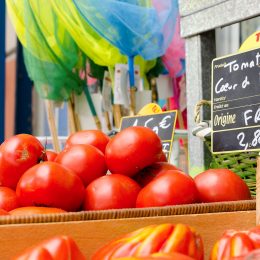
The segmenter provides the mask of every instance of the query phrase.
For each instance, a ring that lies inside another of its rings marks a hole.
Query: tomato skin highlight
[[[139,192],[141,188],[135,181],[128,177],[123,175],[117,174],[110,174],[112,175],[107,175],[99,178],[90,183],[87,187],[85,193],[84,210],[97,210],[114,209],[131,208],[135,207],[136,199]]]
[[[81,206],[83,202],[84,196],[84,186],[81,180],[75,173],[59,164],[54,162],[44,162],[31,168],[23,174],[17,186],[16,192],[20,206],[40,206],[53,207],[60,208],[66,211],[77,211]]]
[[[8,187],[15,190],[17,184],[20,178],[26,170],[39,163],[40,161],[45,160],[44,153],[44,147],[37,138],[31,135],[25,134],[18,134],[7,139],[1,144],[0,149],[0,186]]]
[[[62,151],[57,157],[55,161],[56,162],[71,170],[77,174],[81,179],[85,187],[92,181],[100,177],[105,175],[107,171],[107,168],[104,155],[100,150],[95,147],[91,145],[86,145],[81,144],[75,145],[70,146]]]
[[[198,202],[198,192],[194,181],[191,177],[184,174],[179,171],[173,170],[169,170],[162,173],[149,183],[142,189],[138,195],[136,203],[136,207],[140,208],[145,207],[160,207],[162,206],[173,205],[190,204]]]
[[[106,134],[99,130],[81,130],[83,131],[79,131],[70,135],[66,142],[65,147],[66,148],[67,148],[72,145],[79,144],[84,144],[91,145],[95,147],[101,151],[104,155],[107,144],[110,140],[109,136],[106,135]]]
[[[244,181],[235,173],[230,170],[226,169],[209,169],[197,175],[194,179],[199,193],[199,197],[201,202],[215,202],[228,201],[247,200],[251,199],[250,191],[248,187]]]
[[[138,173],[139,171],[157,161],[161,158],[162,148],[161,142],[159,137],[150,129],[145,127],[137,126],[135,127],[129,127],[123,130],[116,135],[108,144],[106,148],[105,156],[107,165],[110,172],[120,174],[126,175],[131,177]]]

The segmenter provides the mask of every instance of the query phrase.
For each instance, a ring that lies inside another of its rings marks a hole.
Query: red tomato
[[[12,137],[3,142],[0,147],[0,186],[5,186],[14,189],[16,188],[17,183],[24,172],[28,169],[37,164],[44,159],[44,148],[38,139],[31,135],[25,134],[20,134]]]
[[[91,145],[84,145],[78,144],[80,145],[73,145],[67,148],[60,153],[57,157],[55,161],[59,163],[68,168],[74,172],[80,177],[86,187],[91,181],[92,181],[102,176],[107,172],[107,168],[104,155],[102,152],[95,147]]]
[[[246,184],[238,175],[231,171],[227,169],[210,169],[201,173],[194,178],[199,194],[200,202],[214,202],[227,201],[246,200],[251,199],[250,191]]]
[[[45,152],[47,157],[47,161],[55,161],[56,158],[58,154],[55,152],[50,150],[46,150]]]
[[[136,126],[138,127],[130,127],[123,130],[119,133],[108,143],[105,154],[107,165],[109,170],[113,173],[122,174],[131,177],[133,176],[141,170],[146,167],[157,161],[161,157],[162,147],[161,142],[159,138],[151,129],[144,127]]]
[[[85,195],[84,210],[96,210],[113,209],[130,208],[135,207],[136,198],[140,190],[140,186],[136,182],[130,178],[126,176],[118,174],[110,174],[112,175],[107,175],[99,178],[95,180],[87,186]]]
[[[105,153],[105,150],[107,145],[110,140],[110,138],[100,130],[83,130],[81,131],[80,131],[70,135],[66,142],[66,144],[65,148],[67,148],[69,146],[76,144],[86,144],[94,146],[99,149],[102,153]]]
[[[86,259],[82,253],[73,239],[67,236],[57,236],[50,239],[44,241],[37,245],[33,247],[28,249],[20,255],[15,257],[14,260],[41,260],[45,259],[44,256],[46,257],[46,260],[52,259],[53,260],[86,260]],[[36,256],[40,257],[42,258],[36,258]]]
[[[44,162],[31,168],[23,174],[17,186],[16,192],[20,206],[40,206],[53,207],[60,208],[67,211],[75,211],[79,209],[83,201],[84,197],[84,186],[82,182],[78,176],[70,170],[57,163],[53,162]]]
[[[158,162],[167,162],[167,158],[164,152],[162,150],[161,154],[158,159]]]
[[[9,215],[9,213],[5,210],[0,208],[0,215]]]
[[[157,176],[162,173],[168,170],[179,170],[177,167],[169,163],[165,162],[157,162],[145,168],[135,175],[134,178],[141,186],[142,187],[143,187],[149,183],[151,181]]]
[[[15,191],[7,187],[0,187],[0,208],[5,210],[8,211],[12,210],[18,207],[18,202],[17,197]]]
[[[144,227],[122,236],[111,241],[102,247],[92,256],[91,260],[114,260],[121,257],[140,257],[144,257],[158,252],[161,254],[181,253],[197,260],[202,260],[204,253],[202,238],[196,232],[194,229],[186,225],[180,224],[175,225],[166,223],[167,224],[152,225]],[[176,260],[181,260],[182,258],[176,258]]]
[[[33,206],[29,206],[27,207],[20,207],[13,210],[9,212],[11,216],[12,215],[19,215],[17,216],[26,215],[45,214],[63,213],[67,212],[59,208],[41,207]]]
[[[170,205],[189,204],[194,203],[198,201],[198,192],[194,181],[191,177],[174,170],[169,170],[159,175],[141,190],[137,198],[136,207],[154,207]]]

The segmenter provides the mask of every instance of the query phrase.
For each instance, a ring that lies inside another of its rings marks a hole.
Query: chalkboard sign
[[[253,50],[221,58],[214,59],[212,63],[212,138],[212,153],[221,153],[239,151],[243,151],[260,150],[260,49],[255,49]]]
[[[139,115],[135,116],[125,117],[122,118],[120,130],[122,130],[128,127],[133,126],[142,126],[147,127],[153,130],[160,138],[162,143],[163,149],[164,152],[168,160],[169,160],[171,152],[175,126],[177,115],[177,111],[175,110],[170,110],[172,111],[168,111],[154,114],[146,115]]]

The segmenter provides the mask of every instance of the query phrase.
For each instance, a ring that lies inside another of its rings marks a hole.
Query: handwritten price
[[[240,132],[237,136],[237,140],[239,141],[239,145],[245,149],[243,150],[247,150],[248,148],[255,147],[260,144],[260,129],[259,129],[255,131],[254,134],[253,138],[251,142],[245,142],[245,134],[244,132]]]

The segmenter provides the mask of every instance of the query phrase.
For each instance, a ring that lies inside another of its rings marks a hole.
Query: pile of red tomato
[[[231,171],[222,169],[216,170],[209,170],[198,175],[194,179],[167,162],[165,157],[159,137],[149,128],[141,127],[129,127],[111,138],[97,130],[85,130],[71,135],[67,140],[64,150],[58,154],[45,150],[43,145],[33,135],[21,134],[11,137],[1,144],[0,149],[0,208],[3,215],[4,210],[16,215],[72,211],[151,207],[207,202],[250,199],[250,192],[243,180]]]

